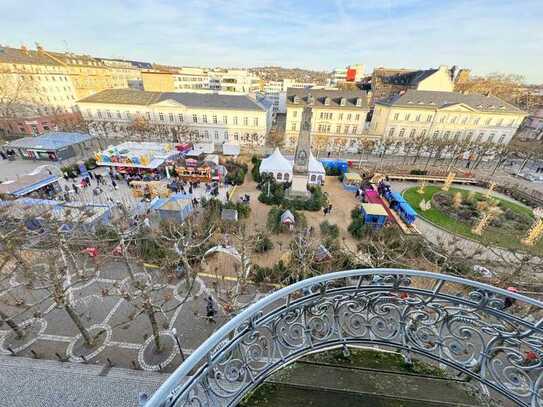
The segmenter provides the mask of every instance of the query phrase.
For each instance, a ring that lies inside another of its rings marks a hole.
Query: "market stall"
[[[277,147],[272,154],[268,157],[262,160],[260,166],[259,171],[260,175],[270,174],[274,177],[276,181],[281,182],[287,182],[292,181],[293,170],[293,166],[291,162],[286,159],[279,150]]]
[[[362,177],[357,173],[352,173],[348,172],[343,175],[343,188],[348,191],[351,192],[356,192],[359,188],[362,182]]]

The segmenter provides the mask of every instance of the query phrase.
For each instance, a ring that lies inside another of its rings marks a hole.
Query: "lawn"
[[[525,225],[517,230],[512,231],[497,227],[489,227],[484,231],[482,236],[475,235],[471,231],[472,227],[471,223],[459,221],[451,217],[446,213],[434,207],[426,211],[422,211],[419,206],[422,199],[431,200],[435,193],[441,192],[441,187],[435,186],[426,186],[423,195],[417,192],[418,187],[413,187],[403,192],[404,198],[408,201],[417,212],[421,218],[425,219],[451,232],[468,238],[508,249],[522,249],[527,250],[535,254],[543,254],[543,239],[540,239],[538,243],[532,247],[526,246],[519,242],[526,234],[531,225],[531,223]],[[527,215],[533,220],[532,210],[528,208],[512,202],[495,197],[492,197],[499,202],[500,207],[504,209],[508,208],[517,213]],[[470,191],[465,189],[451,188],[448,194],[462,193],[464,199]],[[481,199],[484,194],[476,193],[475,195],[477,199]]]

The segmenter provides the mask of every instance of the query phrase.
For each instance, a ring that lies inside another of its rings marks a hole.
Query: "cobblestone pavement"
[[[109,368],[99,365],[70,363],[14,357],[0,357],[0,407],[134,407],[138,407],[138,394],[142,392],[152,394],[168,376],[167,374],[120,369],[115,367]]]

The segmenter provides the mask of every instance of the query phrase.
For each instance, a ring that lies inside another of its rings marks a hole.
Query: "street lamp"
[[[171,333],[172,333],[176,341],[183,363],[185,361],[185,357],[177,334],[176,328],[175,327],[171,329]]]

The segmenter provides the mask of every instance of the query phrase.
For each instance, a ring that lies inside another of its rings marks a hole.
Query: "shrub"
[[[333,239],[337,239],[339,236],[339,229],[337,225],[329,223],[328,221],[323,221],[320,225],[320,230],[322,235],[329,238]]]
[[[259,159],[255,156],[254,155],[252,159],[253,167],[251,173],[252,177],[255,182],[260,183],[262,180],[259,171],[261,160]]]
[[[427,175],[428,171],[426,170],[414,169],[410,171],[411,176],[412,175]]]
[[[96,160],[94,157],[90,157],[92,158],[87,159],[84,164],[85,164],[86,168],[89,170],[95,169],[97,167]]]
[[[235,202],[229,201],[224,204],[222,204],[221,209],[235,209],[238,213],[238,217],[241,218],[248,218],[250,214],[251,210],[250,206],[246,204],[239,202]]]
[[[273,243],[270,238],[266,235],[260,235],[260,237],[257,241],[256,245],[255,246],[255,252],[259,253],[263,253],[273,249]]]
[[[225,178],[225,182],[235,185],[242,185],[244,181],[248,168],[246,164],[236,162],[231,160],[224,163],[228,173]]]
[[[326,175],[331,176],[337,176],[341,175],[341,171],[338,168],[334,167],[325,167],[325,171]]]
[[[351,223],[348,228],[349,233],[356,239],[361,239],[364,237],[365,231],[365,226],[363,218],[358,214],[358,216],[354,217]]]

